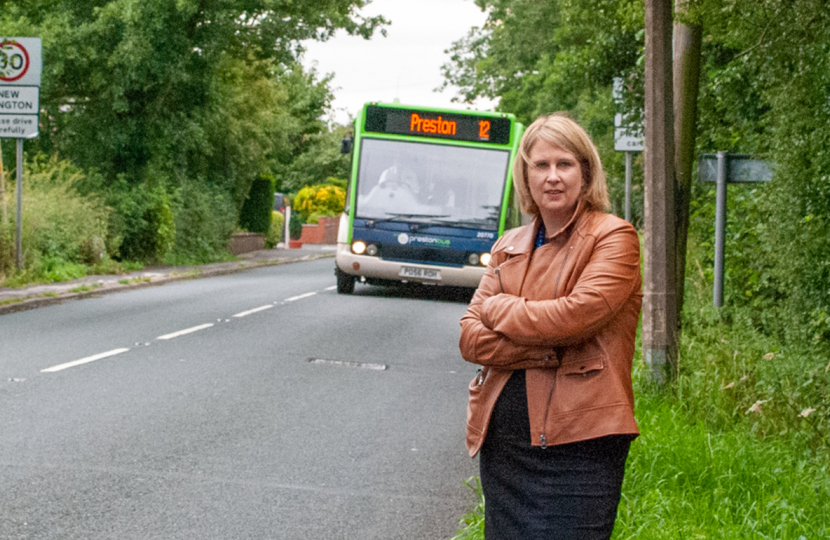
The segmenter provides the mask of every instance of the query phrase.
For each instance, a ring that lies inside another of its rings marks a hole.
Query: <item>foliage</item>
[[[345,189],[333,183],[328,183],[304,187],[297,194],[294,198],[292,211],[297,211],[305,223],[316,223],[316,218],[327,216],[333,216],[338,215],[342,212],[345,205]],[[334,183],[338,179],[331,179]]]
[[[643,435],[632,444],[614,535],[615,539],[709,538],[714,539],[753,538],[800,539],[825,537],[830,530],[826,508],[830,498],[830,476],[822,461],[826,459],[826,450],[816,452],[781,439],[761,441],[743,427],[725,431],[715,431],[687,416],[676,403],[657,394],[650,394],[640,402],[638,409]]]
[[[240,212],[239,223],[242,228],[250,232],[254,232],[266,234],[270,228],[271,222],[271,214],[274,201],[274,195],[275,191],[273,178],[265,176],[260,176],[253,182]]]
[[[161,262],[174,244],[175,236],[175,224],[171,199],[164,187],[158,184],[151,186],[142,184],[127,186],[123,177],[119,177],[119,186],[110,190],[108,202],[116,211],[114,217],[114,225],[111,235],[116,239],[113,243],[113,256],[119,260]]]
[[[15,262],[13,232],[16,228],[16,204],[9,205],[10,223],[0,231],[3,236],[3,261],[0,265],[0,275],[9,276],[7,285],[13,285],[21,281],[63,281],[84,276],[92,269],[109,263],[107,245],[108,229],[111,213],[100,197],[81,195],[76,189],[76,184],[84,178],[84,173],[67,161],[59,161],[56,157],[48,158],[43,155],[37,155],[26,165],[23,204],[23,235],[22,239],[24,268],[22,272],[16,272],[12,266]],[[16,200],[15,184],[7,187],[9,200]]]
[[[175,203],[175,229],[176,233],[173,248],[165,257],[164,263],[174,265],[198,264],[230,258],[227,252],[228,240],[235,227],[235,204],[231,197],[223,190],[214,186],[199,186],[188,184],[177,192]]]
[[[292,211],[290,216],[289,225],[289,236],[291,240],[299,240],[302,235],[302,229],[303,221],[299,213]]]
[[[290,166],[284,169],[283,175],[282,190],[286,192],[296,192],[306,186],[327,183],[333,178],[345,179],[351,177],[351,155],[340,154],[340,141],[347,136],[351,127],[335,125],[328,129],[317,134],[311,135],[306,140],[307,146],[306,150],[294,159]]]
[[[484,540],[484,498],[481,483],[479,477],[472,477],[463,483],[475,493],[477,504],[474,508],[460,519],[457,534],[450,540]]]
[[[302,2],[273,2],[269,0],[229,0],[221,2],[145,0],[98,0],[94,2],[19,0],[0,0],[0,32],[4,35],[37,35],[43,38],[44,69],[42,78],[40,138],[27,143],[32,150],[61,155],[85,171],[97,171],[101,179],[91,189],[103,195],[114,212],[112,230],[117,257],[154,260],[218,254],[216,234],[235,222],[253,180],[266,171],[284,178],[299,157],[314,165],[328,128],[320,119],[331,104],[330,79],[298,65],[302,39],[327,39],[338,29],[367,38],[385,23],[382,17],[362,17],[358,12],[366,0],[314,0]],[[201,191],[211,194],[197,202],[181,196]],[[200,238],[177,236],[177,230],[187,234],[199,229]],[[190,216],[211,220],[208,224],[193,223]],[[205,212],[210,206],[232,215]]]
[[[266,236],[266,247],[270,249],[274,248],[282,239],[284,232],[285,225],[284,220],[284,215],[281,213],[276,211],[272,211],[271,216],[271,224],[268,232]]]

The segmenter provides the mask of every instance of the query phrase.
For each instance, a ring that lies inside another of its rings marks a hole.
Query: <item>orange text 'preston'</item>
[[[455,121],[449,121],[445,120],[440,116],[436,119],[428,119],[419,117],[416,113],[411,113],[410,132],[433,133],[447,135],[456,135],[457,125]]]

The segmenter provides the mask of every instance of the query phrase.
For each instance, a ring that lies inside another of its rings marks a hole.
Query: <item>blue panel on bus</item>
[[[471,229],[462,229],[418,223],[386,222],[379,223],[368,220],[354,219],[353,240],[361,240],[369,244],[376,244],[379,249],[379,256],[384,259],[445,265],[460,266],[467,264],[468,257],[472,253],[480,254],[489,252],[495,240],[495,233],[491,231],[479,231]]]

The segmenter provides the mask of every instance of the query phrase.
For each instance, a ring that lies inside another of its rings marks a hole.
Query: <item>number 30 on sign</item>
[[[27,72],[31,64],[31,60],[27,51],[20,43],[13,41],[4,41],[0,46],[0,80],[7,82],[19,81]]]

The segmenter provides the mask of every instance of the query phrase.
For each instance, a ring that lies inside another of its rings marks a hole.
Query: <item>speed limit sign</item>
[[[40,86],[42,66],[41,53],[41,38],[6,38],[0,37],[0,85]]]

